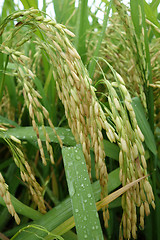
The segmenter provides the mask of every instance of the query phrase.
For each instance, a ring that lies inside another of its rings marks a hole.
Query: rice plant
[[[160,101],[159,40],[160,34],[159,25],[158,1],[152,1],[149,5],[146,1],[136,0],[131,0],[127,7],[121,0],[106,1],[101,3],[84,1],[75,2],[70,0],[62,1],[43,2],[42,10],[38,1],[21,1],[23,7],[12,0],[4,2],[0,19],[0,120],[1,159],[0,166],[0,235],[1,239],[113,239],[160,239],[160,232],[158,228],[160,207],[159,202],[159,139]],[[55,20],[48,15],[48,8],[53,7],[55,14]],[[104,16],[101,23],[98,13]]]

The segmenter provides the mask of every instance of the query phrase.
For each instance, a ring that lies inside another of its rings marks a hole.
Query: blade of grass
[[[157,12],[157,8],[159,5],[159,0],[152,0],[151,4],[150,2],[150,6],[151,6],[153,10]]]
[[[73,18],[73,13],[75,9],[75,1],[69,0],[62,0],[56,1],[58,0],[52,0],[54,7],[56,17],[56,21],[59,23],[65,24],[66,26],[66,22],[70,21],[69,22],[71,23],[72,22],[70,18],[72,16]],[[71,25],[75,26],[75,20]]]
[[[62,151],[63,158],[67,181],[72,204],[72,208],[75,221],[76,228],[78,239],[88,239],[94,240],[99,239],[103,239],[103,236],[101,227],[97,213],[95,202],[90,182],[86,165],[84,156],[80,146],[76,146],[71,148],[69,146],[68,148],[64,147]]]
[[[1,76],[0,83],[0,102],[1,102],[3,94],[3,92],[5,84],[5,71],[6,71],[9,59],[9,55],[6,56],[6,57],[4,69],[3,69],[3,65],[1,66],[3,70],[2,77]],[[2,54],[1,57],[2,59]]]
[[[33,220],[38,220],[42,215],[41,213],[27,206],[21,202],[12,195],[10,193],[11,197],[11,201],[15,209],[15,210],[18,214],[22,214],[22,215],[27,217]],[[0,204],[2,204],[3,206],[7,206],[6,205],[2,197],[0,195]]]
[[[52,0],[54,7],[55,14],[56,16],[56,20],[59,24],[60,23],[61,15],[61,11],[60,10],[61,6],[60,5],[62,4],[60,0],[59,1],[55,0]]]
[[[138,97],[136,97],[132,99],[132,103],[131,103],[135,113],[138,124],[144,136],[145,140],[145,142],[147,146],[153,154],[155,154],[157,153],[155,141],[154,136],[152,132],[149,124],[146,118],[144,110],[140,100]]]
[[[30,223],[32,224],[36,224],[44,227],[49,231],[51,231],[55,229],[61,224],[63,223],[72,216],[72,209],[71,202],[70,198],[68,198],[62,202],[57,206],[48,212],[36,221]],[[39,238],[35,235],[37,234],[42,237],[46,236],[45,235],[45,233],[40,232],[37,230],[32,230],[32,235],[29,234],[31,234],[29,230],[27,231],[29,232],[23,232],[18,236],[17,236],[16,240],[29,240],[31,239],[30,237],[32,236],[32,240],[39,240]],[[111,191],[112,191],[119,186],[118,180],[119,176],[119,170],[117,169],[114,171],[118,173],[116,174],[110,175],[111,173],[109,175],[109,185],[111,185],[110,189],[108,190]],[[101,190],[100,186],[99,181],[96,182],[91,185],[93,190],[95,201],[98,201],[100,198]],[[116,176],[117,181],[116,179],[115,182],[117,182],[117,185],[114,185],[114,186],[110,184],[110,182],[114,182],[114,180]],[[17,208],[17,212],[18,214],[18,210]]]
[[[21,0],[21,2],[23,5],[25,9],[27,9],[33,7],[37,9],[38,7],[38,1],[36,0]]]
[[[102,29],[101,33],[99,37],[95,52],[94,52],[92,61],[91,62],[89,65],[89,74],[92,79],[93,77],[96,65],[95,57],[96,59],[98,56],[102,41],[105,35],[107,24],[109,16],[110,10],[112,6],[112,2],[114,1],[111,0],[108,7],[107,8],[107,3],[106,5],[104,17]]]
[[[45,94],[44,89],[40,80],[39,80],[36,76],[33,80],[39,92],[42,97],[42,102],[45,108],[49,111],[49,112],[51,116],[51,112],[50,105]]]
[[[20,127],[17,123],[11,120],[0,115],[0,123],[8,124],[18,128],[19,127]]]
[[[107,197],[100,201],[96,203],[97,210],[99,210],[110,203],[116,199],[121,195],[132,187],[146,177],[146,176],[143,177],[136,180],[131,183],[128,184],[121,188],[109,195]],[[68,231],[75,226],[75,222],[73,217],[72,217],[68,219],[54,230],[53,231],[56,235],[57,233],[61,235],[62,234],[66,232],[67,231]],[[46,240],[49,240],[47,237]]]
[[[33,129],[33,127],[15,127],[17,128],[13,128],[6,131],[3,136],[6,138],[10,138],[10,135],[12,135],[18,138],[18,139],[25,140],[32,142],[33,140],[34,144],[37,138],[36,134]],[[63,144],[69,146],[75,146],[76,144],[76,142],[72,134],[71,130],[67,128],[55,127],[55,130],[62,140]],[[104,148],[106,156],[107,156],[113,159],[118,160],[119,151],[119,147],[117,145],[106,140],[104,140]],[[50,127],[46,127],[46,130],[49,135],[51,142],[59,143],[58,142],[58,140],[52,129]],[[5,122],[15,126],[14,122],[6,119],[1,116],[0,117],[0,122],[5,123]],[[46,140],[41,127],[39,127],[40,138],[43,142],[44,141]],[[0,137],[1,139],[1,135]]]
[[[28,229],[32,229],[32,228],[40,231],[45,233],[49,235],[51,235],[51,239],[59,240],[57,239],[62,240],[63,240],[63,238],[57,235],[53,234],[48,231],[47,230],[47,229],[41,226],[37,225],[29,225],[27,226],[22,228],[10,239],[12,240],[16,239],[17,236],[22,232],[27,230]],[[37,236],[39,237],[38,234]]]
[[[14,78],[9,78],[11,77],[6,76],[6,84],[8,91],[10,99],[10,101],[13,107],[14,106],[16,109],[17,107],[17,103],[16,88]]]
[[[56,100],[56,83],[53,77],[53,69],[52,65],[45,75],[46,77],[47,75],[44,87],[44,91],[46,96],[48,96],[48,99],[50,103],[50,111],[51,111],[50,113],[51,119],[54,125],[57,125],[57,118],[56,111],[57,113],[56,108],[57,105]]]
[[[119,179],[119,168],[117,168],[108,175],[108,192],[110,192],[117,188],[117,187],[121,185],[121,183]],[[59,226],[54,230],[52,231],[56,234],[58,234],[59,232],[60,235],[63,234],[71,229],[75,226],[74,218],[73,216],[67,220]],[[93,193],[94,191],[94,196],[99,196],[99,200],[100,198],[100,188],[97,188],[98,184],[99,186],[99,181],[98,181],[94,183],[94,186],[92,183]],[[115,205],[115,203],[110,205],[109,207],[116,207],[121,205],[121,201],[118,199],[116,200],[118,200]],[[46,237],[45,239],[48,240],[50,239]]]
[[[78,239],[76,234],[74,232],[70,231],[69,231],[63,235],[61,236],[65,239],[63,240],[77,240]]]
[[[85,65],[86,57],[86,38],[87,32],[86,34],[88,23],[88,0],[80,0],[79,3],[78,10],[78,14],[76,26],[76,31],[75,46]]]
[[[156,25],[159,29],[160,28],[160,24],[157,19],[157,11],[154,10],[151,6],[152,5],[148,4],[145,0],[144,2],[144,6],[145,10],[146,18]],[[155,9],[157,10],[157,8]]]

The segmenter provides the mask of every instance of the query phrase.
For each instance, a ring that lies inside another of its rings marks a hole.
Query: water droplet
[[[80,160],[81,159],[80,156],[77,155],[76,158],[76,160]]]
[[[88,237],[86,233],[84,236],[85,239]]]
[[[78,213],[80,211],[77,209],[75,209],[75,212]]]
[[[88,196],[89,199],[91,196],[90,192],[87,196]]]
[[[85,222],[87,219],[86,215],[84,218]]]
[[[70,162],[68,163],[68,167],[72,166],[73,164],[74,163]]]
[[[87,201],[88,200],[84,200],[85,204]]]
[[[74,197],[73,196],[75,193],[75,189],[73,184],[72,181],[69,185],[70,197]]]
[[[84,184],[81,184],[81,187],[84,188]]]
[[[93,225],[92,229],[94,230],[95,228]]]
[[[88,178],[84,178],[85,182],[87,179]]]
[[[63,136],[58,136],[62,139],[60,140],[64,140],[65,137]]]
[[[82,165],[84,165],[84,162],[82,162]]]
[[[98,226],[94,227],[97,229],[98,229]]]

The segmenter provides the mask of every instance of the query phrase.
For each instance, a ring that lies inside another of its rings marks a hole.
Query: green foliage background
[[[61,150],[57,137],[45,120],[46,130],[49,135],[54,151],[55,165],[51,165],[45,145],[45,137],[40,125],[39,130],[40,138],[43,144],[45,155],[48,160],[45,168],[41,162],[37,142],[37,137],[32,127],[32,123],[16,78],[13,74],[14,66],[7,55],[0,52],[0,124],[9,130],[0,133],[0,171],[8,184],[12,202],[16,212],[20,215],[21,222],[18,227],[11,218],[3,200],[0,195],[0,238],[4,240],[6,236],[12,239],[62,239],[60,235],[65,239],[118,239],[119,233],[119,226],[122,213],[121,198],[119,197],[109,205],[110,213],[109,227],[105,230],[102,217],[102,211],[97,215],[95,203],[100,200],[100,184],[96,179],[94,157],[93,151],[91,149],[92,165],[92,184],[90,183],[85,164],[81,147],[77,145],[69,127],[65,114],[64,107],[58,97],[53,71],[53,67],[48,60],[48,56],[41,50],[37,63],[37,77],[34,83],[36,89],[42,97],[41,103],[48,111],[52,122],[65,147]],[[138,230],[138,239],[160,239],[160,231],[159,227],[160,221],[160,139],[160,50],[160,14],[158,10],[159,0],[152,0],[149,5],[146,0],[131,0],[127,11],[122,1],[101,1],[93,11],[94,0],[90,8],[87,0],[78,1],[78,7],[75,7],[75,0],[52,0],[49,4],[44,0],[42,10],[45,14],[48,6],[53,6],[57,23],[64,24],[76,37],[70,39],[77,50],[93,82],[93,86],[97,89],[97,98],[103,105],[108,107],[108,99],[106,98],[107,88],[100,82],[105,77],[111,82],[115,81],[112,68],[121,75],[132,98],[132,103],[138,124],[145,138],[145,148],[149,174],[155,197],[156,210],[151,210],[151,215],[145,218],[145,227],[143,231]],[[22,181],[16,165],[4,139],[9,139],[14,136],[22,141],[22,148],[35,174],[37,180],[43,188],[43,193],[48,212],[43,215],[38,211],[31,197],[28,189]],[[109,193],[116,190],[120,186],[118,157],[119,149],[118,144],[112,143],[105,136],[104,143],[107,169],[109,173],[108,189]],[[1,25],[6,17],[19,9],[19,4],[15,4],[13,0],[4,0],[0,18]],[[31,41],[21,50],[32,59],[37,50]],[[38,8],[38,0],[20,0],[25,9]],[[12,27],[16,27],[17,22],[11,20],[4,34],[0,34],[0,44],[6,39]],[[104,18],[102,23],[98,20],[97,11],[104,12]],[[29,34],[26,28],[20,34],[25,38]],[[39,30],[38,31],[34,33],[45,41]],[[80,204],[86,200],[86,205],[84,210]],[[72,184],[80,177],[79,185]],[[77,232],[74,227],[73,215],[74,215]],[[83,192],[80,186],[86,186],[86,178],[88,187],[84,187]],[[79,194],[84,199],[79,201]],[[101,10],[104,4],[106,9]],[[81,165],[78,164],[81,157]]]

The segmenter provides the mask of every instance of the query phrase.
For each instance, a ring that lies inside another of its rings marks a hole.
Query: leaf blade
[[[80,146],[76,146],[72,148],[63,148],[62,151],[66,175],[69,189],[70,197],[71,197],[73,213],[75,221],[76,228],[78,236],[78,239],[90,239],[94,240],[99,239],[103,239],[103,236],[99,220],[97,213],[95,202],[91,186],[83,153]],[[85,227],[87,223],[87,228]]]
[[[145,140],[145,142],[147,146],[152,153],[156,155],[157,151],[155,141],[154,136],[152,132],[149,124],[145,116],[145,113],[140,100],[138,97],[136,97],[132,99],[132,105],[135,112],[137,121],[140,128],[144,136]]]

